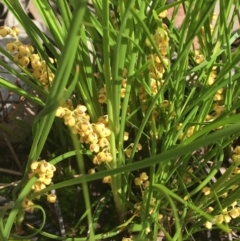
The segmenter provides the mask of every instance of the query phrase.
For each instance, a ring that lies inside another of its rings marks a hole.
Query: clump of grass
[[[47,1],[34,1],[51,33],[51,42],[37,28],[24,13],[18,2],[9,3],[4,1],[17,18],[33,42],[33,46],[10,42],[6,47],[14,56],[8,56],[23,69],[21,74],[26,75],[33,81],[32,88],[40,89],[45,104],[33,123],[33,141],[24,176],[21,183],[13,190],[14,206],[7,218],[1,225],[1,236],[4,241],[14,234],[13,224],[17,213],[21,213],[23,200],[27,197],[32,201],[44,193],[77,185],[81,185],[86,212],[81,214],[74,228],[76,231],[83,222],[89,227],[80,234],[73,235],[80,240],[96,240],[115,236],[123,240],[157,240],[158,234],[162,233],[167,240],[189,240],[196,233],[204,229],[218,228],[226,232],[239,229],[237,222],[239,217],[238,200],[239,164],[237,160],[239,147],[232,143],[239,137],[239,107],[237,81],[239,77],[238,70],[238,60],[239,48],[232,53],[230,47],[238,35],[232,36],[232,28],[234,20],[237,16],[238,2],[220,0],[220,12],[215,25],[211,25],[217,0],[206,3],[204,0],[177,2],[165,5],[165,1],[129,1],[92,1],[94,12],[87,8],[87,1],[60,1],[56,3],[61,17],[56,20],[54,11]],[[92,194],[88,184],[97,179],[100,185],[110,185],[112,198],[107,200],[115,205],[119,226],[111,226],[108,232],[95,232],[94,228],[98,222],[103,208],[92,201]],[[56,178],[57,182],[40,190],[33,189],[41,176],[38,171],[30,179],[26,176],[32,166],[42,153],[49,153],[48,162],[52,165],[56,165],[56,172],[61,173],[61,168],[68,165],[67,161],[77,169],[75,176],[66,179]],[[180,29],[175,28],[174,20],[180,4],[185,8],[185,18]],[[220,168],[233,155],[233,162],[220,177],[217,175]],[[42,41],[53,56],[53,62],[44,51]],[[172,20],[167,18],[167,9],[174,7]],[[58,238],[55,234],[44,233],[40,229],[36,231],[47,237]],[[1,27],[0,34],[4,38],[3,30],[8,33],[10,28]],[[231,6],[234,13],[228,25]],[[1,79],[0,84],[8,85],[6,80]],[[6,212],[0,217],[4,221]]]

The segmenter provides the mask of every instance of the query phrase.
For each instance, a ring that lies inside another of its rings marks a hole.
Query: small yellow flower
[[[158,17],[161,18],[166,18],[168,13],[168,12],[169,11],[165,10],[159,14]]]
[[[212,223],[208,221],[205,223],[205,227],[208,229],[211,229],[212,227]]]
[[[240,155],[238,154],[233,154],[232,157],[233,162],[236,164],[240,164]]]
[[[224,219],[223,215],[220,215],[216,216],[216,220],[215,218],[216,222],[217,222],[221,224],[222,222],[223,224]]]
[[[151,230],[148,226],[145,230],[146,235],[147,234],[151,232]]]
[[[105,152],[105,161],[107,162],[111,162],[113,159],[113,157],[111,153],[107,152],[106,154]]]
[[[148,174],[147,176],[146,172],[142,172],[139,177],[141,177],[139,178],[143,181],[147,181],[148,179]]]
[[[57,198],[55,194],[52,193],[47,196],[47,201],[50,203],[55,203]]]
[[[103,123],[99,122],[97,122],[93,127],[94,131],[99,134],[103,132],[105,128],[105,125]]]
[[[135,185],[139,186],[143,184],[143,180],[140,178],[138,177],[134,179],[134,181]]]
[[[1,37],[5,37],[9,34],[11,33],[11,29],[9,27],[1,26],[0,27],[0,35]]]
[[[228,196],[228,192],[226,192],[221,195],[222,198],[226,198]]]
[[[233,151],[234,153],[239,154],[240,154],[240,146],[236,146],[234,150]]]
[[[43,160],[39,167],[39,171],[42,173],[44,173],[48,170],[50,169],[50,164],[44,160],[44,162]]]
[[[52,179],[50,178],[45,178],[43,182],[45,185],[49,185],[51,183]]]
[[[78,105],[75,110],[77,110],[75,111],[79,114],[83,114],[87,111],[87,107],[83,105]]]
[[[87,137],[87,141],[91,143],[93,143],[93,144],[98,142],[98,137],[96,133],[90,133]]]
[[[100,150],[100,146],[97,144],[94,143],[90,145],[89,150],[92,152],[98,153]]]
[[[124,132],[124,141],[127,141],[129,138],[129,133],[128,132]]]
[[[74,117],[70,115],[68,116],[64,116],[64,121],[65,125],[67,125],[71,127],[75,125],[76,122]]]
[[[149,181],[145,181],[143,184],[143,188],[146,189],[148,186],[149,188],[150,182]]]
[[[106,159],[106,153],[102,151],[97,154],[97,158],[99,162],[104,162]]]
[[[229,213],[230,216],[234,219],[240,216],[239,212],[237,208],[233,208],[235,209],[232,209]]]
[[[139,142],[137,145],[136,152],[140,150],[142,150],[142,146]]]
[[[54,171],[52,170],[47,170],[45,173],[45,178],[52,178],[54,174]]]
[[[238,174],[240,174],[240,168],[238,167],[236,167],[233,172],[233,173],[237,175]]]
[[[128,157],[130,157],[132,152],[132,148],[127,148],[125,151],[125,155]]]
[[[58,117],[62,118],[65,114],[65,109],[62,107],[58,107],[56,111],[55,116]]]
[[[233,208],[238,204],[237,201],[234,201],[231,205]]]
[[[108,124],[108,115],[103,115],[105,116],[101,116],[98,118],[98,122],[100,122],[104,124],[106,127]]]
[[[19,34],[19,29],[17,27],[13,26],[10,31],[9,35],[11,35],[11,36],[16,38]]]
[[[105,148],[109,146],[109,142],[107,138],[105,137],[103,137],[98,140],[98,144],[101,148]]]
[[[103,137],[107,137],[111,135],[111,132],[109,128],[105,127],[102,132],[97,133],[101,136],[99,137],[105,138]]]
[[[31,206],[35,205],[34,204],[31,200],[26,198],[26,200],[25,198],[23,202],[22,203],[22,207],[26,210],[33,208]]]
[[[13,42],[8,42],[6,45],[6,50],[12,53],[15,53],[13,52],[17,51],[17,49],[19,44],[20,43],[15,41]]]
[[[202,191],[206,197],[208,195],[211,193],[211,189],[210,188],[206,186],[206,187],[203,188]]]
[[[139,211],[141,208],[141,202],[138,202],[134,204],[134,208]]]
[[[231,221],[231,217],[227,214],[225,216],[224,214],[224,219],[226,223],[229,223]]]
[[[207,208],[207,212],[210,213],[214,210],[214,208],[210,206],[210,207]]]
[[[102,182],[105,183],[111,183],[112,177],[111,176],[107,176],[103,178]]]
[[[31,62],[30,61],[29,57],[25,56],[22,56],[22,57],[18,59],[18,63],[22,66],[24,67],[29,66],[27,65]]]
[[[202,55],[200,51],[196,50],[195,49],[195,54],[194,52],[195,56],[194,59],[197,64],[198,64],[202,63],[205,59],[203,55]]]
[[[39,162],[35,161],[33,163],[32,161],[31,168],[33,171],[37,169],[39,164]]]
[[[39,181],[37,181],[32,187],[33,190],[37,192],[38,191],[40,191],[44,189],[45,187],[46,189],[46,185]]]
[[[22,44],[18,46],[18,52],[22,55],[24,56],[27,55],[31,54],[31,51],[27,45],[22,45]]]
[[[95,169],[93,168],[94,169],[89,169],[88,172],[90,174],[94,174],[95,173]]]

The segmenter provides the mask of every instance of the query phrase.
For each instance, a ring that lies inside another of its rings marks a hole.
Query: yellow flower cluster
[[[238,165],[240,164],[240,146],[235,146],[237,147],[233,150],[232,159],[235,164]],[[221,193],[221,198],[226,198],[229,194],[229,192],[233,191],[239,187],[239,185],[235,184],[228,189],[230,190],[226,190],[222,195]],[[235,176],[240,174],[240,168],[236,166],[233,170],[231,174],[230,176],[229,174],[229,178],[231,178]],[[208,187],[204,187],[202,191],[203,191],[205,195],[209,195],[211,193],[211,189]]]
[[[204,55],[200,52],[202,51],[196,50],[194,52],[194,60],[197,64],[201,64],[205,59]]]
[[[10,35],[12,37],[16,38],[19,34],[19,29],[15,27],[10,27],[12,28],[4,26],[0,26],[0,36],[4,38],[5,37],[8,35]]]
[[[219,214],[214,216],[214,219],[210,222],[211,221],[207,221],[204,226],[208,229],[211,229],[214,224],[217,223],[224,223],[222,222],[228,223],[233,219],[240,217],[240,207],[238,207],[238,202],[236,201],[234,201],[230,206],[222,210],[223,211]],[[240,146],[236,146],[233,151],[232,159],[235,164],[239,165],[240,163]],[[238,185],[234,185],[230,187],[231,188],[221,195],[221,198],[225,198],[228,196],[229,192],[230,191],[234,191],[237,187],[238,189]],[[236,175],[240,174],[240,168],[236,166],[229,178],[233,177]],[[202,190],[203,193],[204,191],[204,195],[208,195],[211,193],[211,189],[208,187],[204,187]],[[212,207],[208,207],[207,210],[208,213],[210,213],[215,209]]]
[[[19,32],[19,31],[16,27],[8,28],[10,27],[1,26],[0,29],[0,36],[5,37],[9,35],[15,38],[15,40],[11,41],[6,44],[6,50],[10,52],[13,56],[13,59],[15,63],[22,67],[29,67],[30,64],[31,66],[30,71],[32,72],[32,76],[40,81],[43,86],[46,90],[52,85],[52,82],[54,78],[54,75],[51,70],[47,65],[45,61],[41,60],[40,56],[38,54],[34,54],[34,48],[30,44],[26,45],[21,43],[18,38]],[[49,62],[53,63],[53,59],[49,58]]]
[[[104,87],[100,88],[98,92],[98,102],[101,104],[107,103],[107,98],[105,85]]]
[[[220,104],[223,100],[224,96],[223,95],[223,88],[219,88],[221,89],[217,90],[216,94],[214,96],[214,100],[216,104]],[[217,74],[216,70],[214,67],[210,74],[207,81],[207,84],[210,86],[214,84],[216,80]]]
[[[135,210],[134,215],[139,216],[140,216],[141,212],[143,212],[143,210],[146,210],[142,207],[143,203],[144,202],[138,202],[134,204],[134,206]],[[148,214],[151,215],[153,214],[156,206],[156,198],[152,197],[150,202],[149,211],[148,209]]]
[[[135,178],[134,181],[135,185],[140,186],[144,185],[142,186],[146,187],[149,186],[148,175],[147,176],[146,172],[142,172],[139,176],[140,177]]]
[[[217,18],[217,16],[214,12],[213,14],[212,17],[211,21],[212,19],[212,23],[210,23],[208,29],[209,27],[210,33],[211,34],[212,34],[214,30],[214,22]],[[201,37],[203,42],[206,43],[207,41],[207,37],[205,29],[205,26],[202,26],[201,31]]]
[[[213,69],[210,73],[207,80],[207,84],[210,86],[214,84],[217,76],[217,73],[215,69]]]
[[[211,122],[213,121],[221,115],[225,113],[225,106],[220,104],[221,103],[215,102],[213,105],[211,112],[211,113],[206,116],[205,119],[206,122]],[[193,135],[194,131],[196,130],[196,126],[190,126],[190,127],[183,131],[182,130],[178,138],[180,140],[184,139],[183,138],[183,137],[188,138]],[[181,129],[182,125],[182,123],[179,123],[177,127],[178,132]],[[220,126],[215,129],[219,129],[222,127]]]
[[[161,60],[155,53],[153,56],[148,56],[147,59],[151,61],[151,63],[149,67],[150,73],[150,77],[157,80],[161,80],[163,77],[164,72],[165,74],[165,67],[168,67],[169,63],[169,61],[167,57],[165,56],[161,56]],[[165,51],[167,51],[166,49]],[[166,53],[167,55],[167,52]]]
[[[144,189],[146,189],[149,185],[150,184],[148,180],[149,177],[148,176],[146,173],[147,172],[141,172],[138,178],[137,176],[134,180],[135,185],[140,187],[141,191],[142,198],[144,195]],[[142,201],[134,204],[134,208],[135,210],[134,215],[136,216],[140,216],[140,213],[145,209],[142,207],[143,203]],[[156,198],[152,197],[150,204],[149,210],[148,211],[150,215],[152,214],[155,208]]]
[[[150,87],[151,93],[152,95],[156,95],[158,91],[162,85],[161,81],[153,79],[154,78],[151,78]],[[138,91],[138,96],[141,104],[142,103],[143,103],[147,101],[147,96],[148,96],[146,91],[144,87],[143,86],[139,86]]]
[[[32,162],[31,166],[31,170],[29,173],[29,177],[30,179],[33,175],[38,174],[38,178],[37,182],[33,185],[32,189],[35,191],[39,191],[43,189],[48,185],[51,183],[53,175],[56,170],[55,166],[54,166],[45,160],[40,160],[42,161],[36,161]]]
[[[188,138],[193,135],[193,134],[195,130],[195,126],[191,126],[185,131],[181,131],[180,135],[179,135],[178,139],[181,140],[184,138],[182,137]],[[182,123],[179,123],[177,127],[178,132],[181,128],[182,126]]]
[[[64,124],[70,126],[74,134],[78,134],[80,137],[80,143],[84,143],[89,145],[89,149],[92,153],[96,153],[93,159],[93,163],[99,165],[105,162],[111,162],[113,158],[110,152],[109,147],[109,136],[111,135],[111,131],[108,127],[108,116],[106,115],[99,118],[97,123],[90,123],[90,116],[86,113],[87,109],[84,105],[79,105],[73,110],[68,109],[70,108],[64,107],[59,107],[56,112],[56,116],[64,119]]]
[[[223,105],[222,106],[222,102],[224,98],[223,92],[224,92],[223,88],[220,88],[216,93],[214,96],[214,101],[213,108],[212,110],[213,114],[208,114],[205,119],[207,121],[212,121],[214,120],[222,114],[224,113],[225,109]],[[209,75],[207,80],[207,84],[210,86],[214,84],[216,80],[217,74],[216,67],[213,67],[213,68]],[[198,64],[202,63],[205,59],[205,58],[202,53],[198,50],[195,50],[194,55],[194,59],[197,64]]]
[[[124,149],[125,155],[129,158],[131,156],[132,152],[132,148],[134,144],[135,143],[131,143],[128,147]],[[142,145],[139,143],[138,142],[136,149],[135,153],[136,152],[137,152],[141,150],[142,150]],[[127,132],[126,131],[125,136],[126,134],[127,133],[127,139],[128,137],[128,133]],[[125,138],[124,140],[126,140]]]
[[[40,160],[42,161],[36,161],[32,162],[31,166],[31,170],[28,175],[29,177],[30,178],[35,175],[37,174],[38,178],[36,182],[32,187],[35,193],[36,192],[43,190],[48,185],[51,183],[53,175],[56,170],[55,166],[51,164],[45,160]],[[47,201],[53,203],[56,201],[56,195],[54,194],[49,194],[47,197]],[[23,204],[22,205],[26,208],[32,203],[28,201],[30,200],[25,200]]]
[[[205,227],[210,230],[215,223],[220,223],[220,224],[224,222],[226,223],[230,223],[231,220],[236,218],[240,216],[240,208],[238,207],[237,206],[237,201],[236,201],[232,203],[230,209],[226,208],[222,210],[221,214],[215,215],[213,220],[211,221],[212,222],[208,221],[205,223]],[[207,212],[210,213],[214,210],[212,207],[208,207]]]
[[[50,68],[49,68],[44,60],[41,60],[38,54],[34,54],[30,56],[32,71],[32,75],[40,81],[45,89],[48,90],[52,83],[55,76],[52,72]],[[55,61],[51,58],[49,58],[49,61],[52,63]]]
[[[185,184],[188,184],[192,182],[191,174],[193,173],[193,169],[192,168],[188,168],[186,173],[184,173],[182,179]]]
[[[149,62],[150,62],[149,67],[149,73],[150,77],[149,90],[147,91],[145,87],[141,85],[139,86],[138,91],[138,95],[141,106],[142,112],[146,112],[148,108],[148,104],[146,103],[149,98],[149,96],[155,96],[159,91],[164,83],[163,76],[169,64],[169,60],[167,56],[169,48],[169,42],[168,29],[166,25],[162,23],[162,26],[158,28],[153,36],[152,36],[155,43],[158,48],[160,55],[160,56],[156,53],[150,54],[146,57]],[[158,110],[156,107],[152,112],[152,118],[155,119],[159,115]],[[164,12],[159,14],[159,18],[163,18],[165,17],[167,12]],[[147,46],[151,46],[148,39],[147,38],[146,43]]]
[[[34,207],[34,203],[32,202],[33,201],[27,198],[26,197],[22,203],[22,207],[25,211],[32,212],[33,212],[34,208],[32,207]]]
[[[163,74],[165,73],[165,68],[168,67],[169,63],[169,59],[167,57],[168,52],[169,48],[169,39],[167,30],[168,30],[167,26],[165,24],[161,24],[163,25],[157,29],[156,32],[153,37],[154,41],[158,48],[161,55],[161,58],[155,53],[151,55],[147,56],[147,59],[151,61],[149,68],[151,78],[156,79],[154,80],[159,80],[163,78]],[[149,47],[149,40],[147,40],[146,43]]]
[[[127,82],[127,77],[128,72],[126,68],[124,68],[123,71],[122,77],[123,75],[122,83],[120,91],[120,93],[119,93],[121,98],[124,98],[125,97]],[[104,87],[100,88],[98,92],[98,102],[101,104],[107,103],[106,89],[105,85]]]

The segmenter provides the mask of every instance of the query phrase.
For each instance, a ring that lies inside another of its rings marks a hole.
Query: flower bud
[[[107,176],[103,178],[102,182],[105,183],[111,183],[112,178],[110,177],[112,176]]]
[[[51,193],[51,195],[50,193],[47,197],[47,201],[50,203],[55,203],[57,198],[56,195]]]
[[[100,148],[98,144],[93,144],[95,143],[91,144],[89,148],[91,152],[93,152],[98,153],[100,150]]]
[[[202,191],[206,197],[208,195],[211,193],[211,189],[209,187],[204,187],[202,190]]]
[[[32,163],[30,167],[32,170],[36,170],[38,168],[39,164],[39,162],[36,161],[32,162]]]
[[[58,107],[56,111],[56,112],[55,116],[58,117],[62,118],[65,114],[65,109],[62,107]]]
[[[18,46],[18,42],[14,41],[15,42],[8,42],[6,45],[6,50],[12,53],[16,51],[17,51]]]
[[[148,174],[147,176],[146,172],[142,172],[140,175],[140,179],[144,181],[148,180]]]
[[[212,227],[212,223],[208,221],[205,223],[205,227],[208,229],[211,229]]]
[[[9,36],[10,35],[13,37],[17,37],[19,34],[19,29],[17,27],[13,26],[10,30]]]
[[[5,37],[9,34],[11,33],[11,29],[9,27],[1,26],[0,27],[0,35],[1,37]]]
[[[30,63],[30,61],[29,57],[25,56],[22,56],[19,60],[18,58],[18,62],[21,66],[25,67],[29,65],[28,64]]]
[[[240,216],[239,212],[237,208],[233,208],[235,209],[232,209],[229,213],[230,216],[234,219]]]

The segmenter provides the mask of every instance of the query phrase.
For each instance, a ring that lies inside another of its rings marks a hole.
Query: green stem
[[[107,1],[103,1],[103,47],[104,69],[104,73],[106,88],[107,99],[107,103],[108,117],[109,127],[111,131],[110,142],[110,150],[113,157],[111,164],[111,168],[114,169],[118,166],[118,159],[116,149],[116,145],[115,141],[119,131],[116,127],[118,125],[117,118],[113,116],[116,111],[113,106],[114,99],[119,97],[112,95],[112,88],[113,84],[111,78],[110,56],[109,37],[109,1],[105,0]],[[111,187],[112,189],[113,197],[120,222],[122,222],[122,208],[124,204],[121,198],[120,200],[118,193],[122,193],[121,186],[121,175],[112,175]]]

